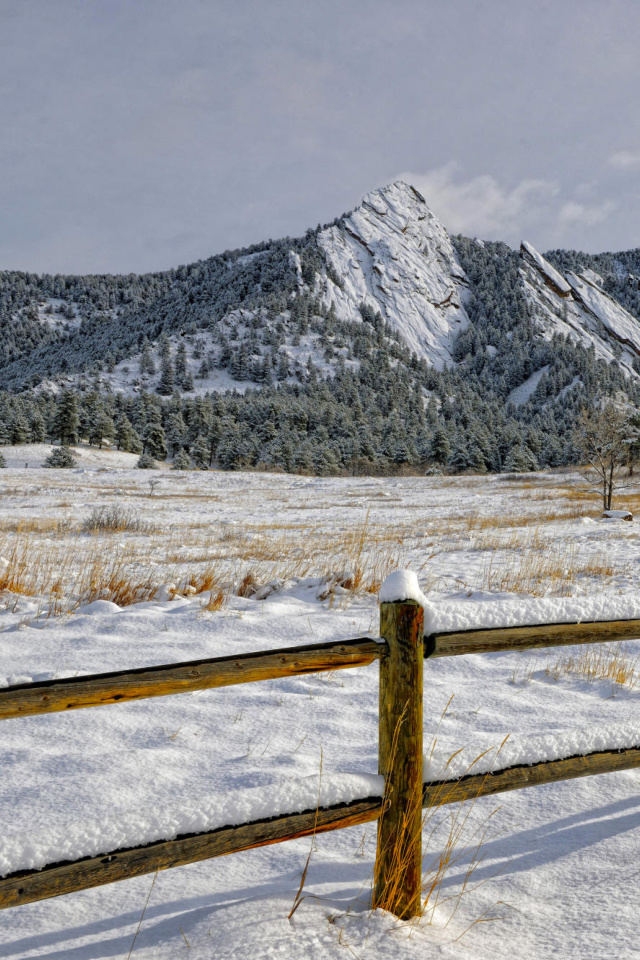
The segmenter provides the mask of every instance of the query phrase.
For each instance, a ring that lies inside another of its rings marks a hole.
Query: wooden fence
[[[18,718],[262,680],[364,666],[380,661],[379,708],[379,773],[385,777],[385,796],[371,796],[319,809],[292,812],[262,820],[169,839],[18,872],[0,878],[0,909],[11,907],[226,854],[378,820],[378,841],[374,878],[374,902],[406,920],[420,912],[422,841],[421,834],[422,808],[530,786],[640,766],[640,746],[511,767],[453,780],[422,782],[423,659],[563,645],[617,641],[640,637],[640,620],[550,625],[444,633],[423,637],[423,609],[412,600],[381,604],[381,639],[364,638],[254,653],[236,657],[207,659],[116,672],[15,685],[0,690],[0,719]]]

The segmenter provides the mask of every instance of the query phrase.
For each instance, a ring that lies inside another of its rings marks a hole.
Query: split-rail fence
[[[380,639],[362,638],[84,676],[14,685],[0,690],[0,720],[126,702],[144,698],[196,691],[242,683],[380,664],[379,703],[379,773],[385,777],[384,796],[370,796],[313,810],[294,811],[265,819],[177,837],[13,873],[0,878],[0,909],[19,905],[244,850],[379,820],[373,901],[404,920],[417,915],[421,910],[422,808],[553,782],[640,766],[640,746],[592,753],[463,776],[459,779],[423,782],[423,659],[640,638],[640,620],[525,626],[423,635],[423,608],[412,600],[381,604]]]

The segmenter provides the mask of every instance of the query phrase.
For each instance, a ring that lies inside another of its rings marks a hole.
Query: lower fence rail
[[[209,832],[187,835],[72,861],[49,864],[40,869],[20,871],[0,878],[0,909],[5,909],[175,867],[281,842],[368,823],[379,819],[383,811],[383,797],[367,797],[329,807],[287,814],[245,824],[223,827]],[[640,766],[640,746],[622,749],[598,752],[528,765],[518,765],[485,773],[467,775],[457,780],[430,781],[423,785],[423,807],[436,807],[509,791],[582,777],[631,769]]]

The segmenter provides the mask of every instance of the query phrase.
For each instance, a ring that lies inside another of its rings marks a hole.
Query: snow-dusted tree
[[[199,434],[191,449],[191,456],[196,469],[205,470],[209,468],[209,445],[205,437]]]
[[[32,414],[30,426],[30,442],[35,443],[43,443],[46,438],[46,427],[44,419],[41,413],[37,410]]]
[[[161,369],[160,378],[156,389],[159,394],[167,396],[173,393],[175,384],[174,372],[171,354],[170,342],[165,335],[161,341]]]
[[[512,473],[534,472],[540,468],[535,455],[526,443],[517,443],[508,453],[504,463],[504,471]]]
[[[146,453],[155,460],[165,460],[168,454],[165,434],[164,430],[160,424],[156,422],[152,422],[148,428],[144,440],[144,453]]]
[[[142,453],[139,458],[135,466],[140,469],[157,469],[157,464],[154,458],[150,454],[146,453]]]
[[[140,374],[145,375],[152,375],[156,373],[156,368],[151,351],[151,347],[148,338],[145,338],[143,342],[139,365]]]
[[[115,437],[117,449],[126,452],[140,452],[142,445],[139,437],[129,420],[126,414],[121,414],[116,422],[115,431]]]
[[[108,414],[101,403],[95,409],[94,416],[89,426],[88,437],[90,445],[96,445],[101,449],[103,442],[113,440],[115,433],[115,426],[112,419]]]
[[[614,493],[619,490],[636,482],[628,477],[628,472],[624,472],[629,460],[629,447],[633,442],[634,430],[626,413],[619,407],[610,402],[601,409],[583,410],[576,425],[574,441],[586,464],[586,468],[583,474],[591,489],[601,497],[604,511],[612,509]]]
[[[188,375],[187,357],[185,343],[183,341],[179,343],[176,353],[174,366],[175,376],[175,380],[179,387],[184,390],[188,388],[184,384],[190,380],[191,385],[190,389],[193,389],[193,378]]]
[[[191,469],[191,459],[188,452],[183,447],[174,457],[172,467],[173,470],[187,470]]]
[[[167,425],[166,434],[167,442],[174,457],[183,446],[187,437],[187,426],[181,412],[178,411],[170,416]]]
[[[77,399],[75,395],[72,391],[66,390],[60,395],[56,408],[51,428],[51,435],[59,439],[61,444],[64,445],[77,442],[79,422]]]
[[[431,457],[434,462],[440,466],[444,466],[448,463],[451,453],[451,449],[448,437],[442,426],[436,429],[431,442]]]
[[[11,425],[11,443],[15,445],[27,443],[29,440],[29,425],[25,417],[20,410],[14,416]]]
[[[2,469],[6,468],[7,464],[6,465],[6,460],[3,454],[0,451],[0,469]]]
[[[50,468],[71,468],[76,466],[76,461],[67,445],[63,445],[52,449],[50,454],[44,461],[43,466]]]

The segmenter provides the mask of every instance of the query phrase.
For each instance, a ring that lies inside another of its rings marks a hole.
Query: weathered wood
[[[425,657],[432,658],[491,652],[525,650],[543,647],[610,642],[640,638],[640,619],[615,621],[549,624],[545,625],[473,630],[435,634],[425,637]]]
[[[83,890],[121,880],[275,843],[366,823],[378,818],[382,804],[382,797],[374,797],[322,809],[281,816],[244,825],[226,827],[210,832],[183,836],[80,860],[49,865],[40,870],[19,871],[0,879],[0,909],[7,908]]]
[[[374,907],[382,907],[404,920],[418,915],[421,907],[422,835],[423,698],[423,609],[414,601],[381,604],[380,631],[388,646],[388,652],[380,664],[379,713],[379,773],[385,777],[385,792],[383,812],[379,820],[376,859],[374,874]]]
[[[14,685],[0,690],[0,720],[125,702],[144,698],[182,693],[243,683],[368,665],[385,655],[385,645],[368,638],[287,648],[228,657],[205,659],[84,676]]]
[[[596,775],[630,769],[640,766],[640,746],[618,750],[605,751],[528,765],[519,765],[486,773],[465,776],[456,781],[435,781],[423,785],[423,803],[426,807],[458,802],[483,796],[582,777]]]
[[[380,817],[384,801],[382,797],[370,797],[317,810],[280,816],[244,825],[225,827],[211,832],[185,836],[75,861],[48,865],[40,870],[22,871],[0,878],[0,909],[66,894],[136,876],[288,840],[371,822]],[[526,766],[520,765],[487,773],[467,776],[455,781],[435,781],[424,784],[422,790],[422,806],[427,807],[444,805],[508,791],[576,778],[619,771],[640,766],[640,746],[616,751],[604,751]]]

